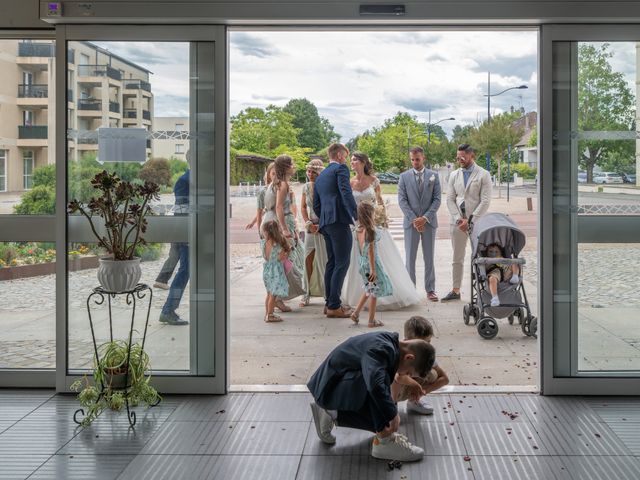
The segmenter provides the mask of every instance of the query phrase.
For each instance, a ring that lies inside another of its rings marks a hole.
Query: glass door
[[[621,26],[558,27],[550,26],[542,29],[542,58],[547,59],[542,70],[543,111],[542,146],[543,150],[542,203],[542,248],[544,280],[542,290],[542,305],[545,313],[542,339],[543,357],[543,392],[549,394],[640,394],[640,336],[638,328],[638,311],[640,299],[634,280],[640,261],[640,186],[637,176],[640,165],[638,110],[640,95],[640,35],[637,27]]]
[[[58,57],[66,60],[57,76],[59,105],[58,122],[68,125],[58,136],[58,158],[66,158],[66,171],[61,174],[66,194],[61,201],[77,200],[86,206],[97,193],[90,183],[102,170],[138,185],[150,180],[160,186],[160,197],[151,202],[153,215],[149,216],[144,245],[140,245],[134,254],[141,258],[142,282],[153,288],[153,294],[137,301],[134,340],[143,334],[148,300],[151,304],[145,349],[150,356],[154,382],[162,392],[224,393],[226,386],[226,229],[226,161],[226,92],[224,31],[214,27],[174,27],[76,26],[58,28]],[[63,344],[63,360],[58,370],[58,390],[64,390],[93,365],[93,345],[87,310],[87,297],[98,284],[96,275],[98,258],[105,256],[87,219],[77,214],[63,214],[67,234],[59,236],[60,248],[66,252],[66,265],[58,293],[58,325]],[[127,337],[132,306],[122,296],[111,300],[114,339]],[[107,305],[91,304],[97,344],[110,339]],[[106,234],[104,222],[94,226],[99,235]]]

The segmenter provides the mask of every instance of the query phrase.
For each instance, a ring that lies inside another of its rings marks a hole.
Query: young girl
[[[264,261],[263,268],[263,279],[267,294],[265,301],[265,322],[281,322],[282,318],[274,314],[274,310],[277,297],[286,297],[289,292],[289,288],[286,276],[285,268],[291,265],[288,256],[290,249],[290,244],[284,236],[277,221],[269,221],[262,224],[262,230],[264,238],[262,241],[262,252]]]
[[[377,298],[393,295],[392,285],[382,266],[377,253],[377,244],[379,237],[375,225],[373,205],[363,202],[358,205],[357,213],[358,217],[358,226],[356,230],[356,238],[359,262],[359,271],[364,284],[364,292],[361,296],[355,311],[351,314],[351,319],[357,324],[359,320],[359,314],[369,298],[369,327],[379,327],[385,324],[375,319]]]
[[[500,301],[498,294],[498,284],[501,282],[508,282],[512,284],[518,284],[520,280],[519,276],[520,272],[520,267],[516,264],[509,265],[496,263],[487,266],[487,277],[489,281],[489,289],[492,296],[490,306],[500,306]],[[486,247],[485,256],[493,258],[505,258],[504,252],[502,246],[497,243],[492,243]]]

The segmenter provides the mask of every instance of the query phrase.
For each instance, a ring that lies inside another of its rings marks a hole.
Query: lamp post
[[[442,122],[445,121],[452,121],[456,119],[453,117],[451,117],[439,120],[439,121],[432,124],[431,121],[431,110],[429,110],[429,120],[427,124],[428,145],[430,145],[430,141],[431,127],[437,125]]]
[[[490,107],[491,96],[492,97],[498,96],[508,91],[518,89],[526,89],[529,87],[526,85],[522,85],[518,86],[510,87],[498,93],[491,94],[490,79],[490,72],[488,72],[488,76],[487,95],[483,95],[487,97],[487,124],[490,125],[491,118]],[[490,155],[487,151],[486,158],[487,166],[487,170],[490,171]],[[501,181],[500,180],[501,169],[499,163],[498,168],[498,186],[500,186]],[[499,187],[498,191],[499,198],[501,198],[501,192]]]

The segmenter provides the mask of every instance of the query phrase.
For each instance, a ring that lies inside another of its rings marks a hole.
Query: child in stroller
[[[501,305],[498,295],[498,284],[501,282],[508,282],[513,285],[517,285],[520,281],[519,277],[520,269],[519,265],[515,264],[509,265],[496,263],[489,266],[487,270],[487,276],[489,283],[489,289],[492,297],[490,304],[493,307]],[[505,256],[503,247],[497,243],[493,243],[488,245],[485,251],[485,257],[494,258],[504,258]]]

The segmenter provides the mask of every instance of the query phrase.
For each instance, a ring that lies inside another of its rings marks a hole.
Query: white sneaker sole
[[[332,445],[336,443],[336,438],[331,433],[325,434],[321,431],[320,420],[321,413],[320,408],[314,401],[310,405],[314,421],[316,432],[318,437],[323,443]]]

